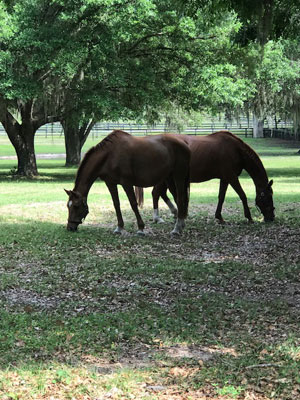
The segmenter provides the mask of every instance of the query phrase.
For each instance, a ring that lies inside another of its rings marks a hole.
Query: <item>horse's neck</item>
[[[268,182],[268,177],[265,169],[260,159],[256,153],[250,148],[246,148],[243,152],[244,152],[244,156],[245,164],[244,168],[248,173],[251,177],[255,185],[256,189],[256,191],[258,191],[265,187]]]
[[[88,159],[83,162],[79,168],[76,178],[74,190],[80,193],[82,196],[87,197],[88,194],[91,187],[99,175],[99,161],[101,161],[101,157],[96,158],[97,154],[92,153],[88,158]]]

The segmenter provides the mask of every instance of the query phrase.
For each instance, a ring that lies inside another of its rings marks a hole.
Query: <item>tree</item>
[[[230,10],[236,13],[242,25],[239,30],[232,39],[240,48],[235,54],[235,60],[231,60],[236,65],[241,77],[249,82],[248,98],[245,102],[245,108],[254,114],[254,137],[263,136],[263,130],[264,120],[266,116],[282,110],[282,106],[285,106],[285,114],[293,113],[294,123],[297,129],[299,119],[299,71],[297,74],[299,51],[295,51],[295,42],[299,36],[300,28],[299,16],[300,6],[298,0],[246,0],[242,2],[237,0],[219,0],[206,2],[206,7],[213,13],[218,13]],[[177,0],[185,12],[190,14],[194,13],[203,6],[205,0],[189,0],[185,2]],[[288,97],[286,92],[291,92]]]
[[[18,166],[17,173],[21,175],[37,175],[37,169],[34,148],[34,136],[38,128],[46,123],[58,120],[57,116],[53,112],[51,97],[56,97],[54,81],[49,79],[53,61],[57,53],[64,48],[65,40],[61,37],[60,33],[65,25],[62,17],[64,7],[58,2],[54,2],[30,0],[10,2],[6,5],[1,1],[1,9],[5,16],[1,21],[1,28],[8,27],[5,35],[1,39],[0,80],[0,119],[16,151],[18,159]],[[68,27],[70,33],[75,30]]]
[[[151,108],[152,114],[170,100],[186,108],[195,108],[215,101],[221,97],[229,99],[223,92],[206,99],[206,88],[217,93],[217,88],[201,71],[207,71],[207,65],[217,65],[223,63],[227,56],[222,49],[229,39],[234,24],[231,14],[221,25],[213,15],[208,15],[206,6],[192,16],[186,15],[171,1],[151,0],[70,0],[64,1],[16,0],[8,6],[1,4],[10,28],[3,37],[2,46],[3,57],[0,78],[0,95],[1,103],[0,118],[18,155],[18,174],[31,175],[37,174],[34,146],[35,131],[45,123],[60,120],[64,126],[67,154],[67,164],[79,163],[81,148],[93,123],[104,118],[140,117],[148,113]],[[234,87],[233,71],[228,66],[222,69],[223,78],[228,72]]]
[[[21,175],[37,175],[37,169],[34,148],[34,139],[37,129],[46,123],[61,120],[63,114],[70,110],[67,103],[72,83],[80,70],[79,67],[86,61],[89,48],[86,41],[87,35],[96,26],[98,31],[102,30],[111,8],[117,9],[122,6],[122,2],[106,0],[100,1],[79,1],[71,0],[63,1],[17,0],[10,2],[0,2],[0,9],[3,16],[0,27],[2,34],[1,39],[0,78],[0,119],[16,151],[18,159],[18,166],[17,173]],[[66,113],[65,121],[70,118]]]
[[[63,113],[63,118],[68,115],[69,124],[62,123],[65,128],[65,136],[71,139],[67,141],[73,148],[71,158],[75,163],[79,162],[81,145],[78,114],[82,113],[82,121],[88,116],[94,121],[106,118],[138,118],[157,115],[163,108],[173,102],[187,109],[198,108],[216,101],[217,96],[206,99],[207,89],[215,91],[205,79],[200,79],[202,68],[207,68],[206,64],[217,64],[228,58],[226,53],[223,49],[225,42],[229,42],[231,30],[236,28],[232,15],[222,23],[211,17],[209,24],[205,12],[199,12],[192,16],[185,16],[174,7],[171,2],[156,1],[140,2],[139,9],[119,8],[116,13],[110,12],[109,22],[102,31],[93,36],[86,35],[87,44],[93,42],[84,64],[79,71],[74,70],[75,79],[69,84],[66,106],[71,111]],[[236,84],[229,66],[223,69],[224,80],[227,72],[232,80],[232,87]],[[221,96],[233,99],[233,93],[227,96],[224,89]],[[216,58],[214,51],[219,51],[221,60]],[[240,101],[240,96],[236,96],[235,102]],[[72,109],[76,115],[71,117]],[[81,75],[82,79],[76,77]]]

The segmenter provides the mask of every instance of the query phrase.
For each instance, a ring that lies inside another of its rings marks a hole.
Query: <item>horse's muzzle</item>
[[[264,217],[264,222],[269,223],[269,222],[273,222],[275,218],[274,216],[270,217]]]
[[[67,226],[67,230],[72,232],[76,232],[79,224],[78,223],[74,223],[68,222]]]
[[[269,222],[273,222],[275,218],[274,210],[273,208],[272,212],[270,212],[264,215],[264,222],[269,223]]]

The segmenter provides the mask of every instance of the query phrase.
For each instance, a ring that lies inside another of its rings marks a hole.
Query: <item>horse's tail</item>
[[[143,207],[144,201],[144,191],[142,187],[135,187],[135,194],[137,202],[139,207]]]

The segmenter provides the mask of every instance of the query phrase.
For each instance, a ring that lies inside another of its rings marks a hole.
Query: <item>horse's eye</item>
[[[261,192],[261,197],[264,197],[265,194],[263,193],[265,192]]]

